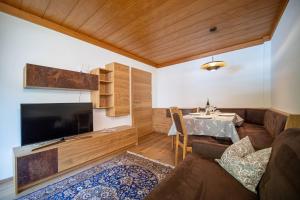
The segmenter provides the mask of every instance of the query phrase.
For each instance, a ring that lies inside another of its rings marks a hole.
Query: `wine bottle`
[[[206,108],[209,108],[210,106],[209,99],[207,99]]]

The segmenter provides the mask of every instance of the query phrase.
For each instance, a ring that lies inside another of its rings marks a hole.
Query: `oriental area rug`
[[[24,196],[17,198],[20,200],[46,199],[53,200],[69,200],[73,199],[78,200],[86,199],[99,200],[97,199],[106,200],[117,200],[144,199],[151,190],[173,170],[172,166],[160,163],[160,162],[146,158],[142,156],[131,152],[127,152],[103,163],[97,165],[91,168],[40,189]]]

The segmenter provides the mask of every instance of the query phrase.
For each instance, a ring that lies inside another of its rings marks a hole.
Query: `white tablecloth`
[[[209,115],[210,119],[205,119],[200,117],[204,117],[204,114],[200,114],[198,115],[192,114],[194,115],[187,115],[182,118],[184,118],[188,134],[189,135],[203,135],[219,137],[226,137],[231,138],[232,142],[234,143],[240,140],[237,132],[235,128],[235,125],[240,125],[243,123],[243,119],[237,115],[225,116],[220,116],[216,114]],[[169,136],[174,135],[176,135],[176,129],[174,123],[173,123],[170,129],[168,134]]]

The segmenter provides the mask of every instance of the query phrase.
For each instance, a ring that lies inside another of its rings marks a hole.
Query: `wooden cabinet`
[[[137,129],[138,137],[140,137],[144,136],[153,132],[152,121],[152,77],[151,73],[141,70],[133,68],[131,68],[131,90],[132,112],[132,120],[133,124]]]
[[[19,147],[14,148],[15,172],[15,184],[16,194],[32,186],[56,176],[71,169],[85,164],[94,160],[102,158],[115,152],[124,150],[133,145],[138,143],[136,129],[130,126],[119,126],[121,127],[116,127],[109,130],[97,131],[79,135],[76,137],[72,137],[61,143],[49,145],[47,145],[47,142]],[[41,148],[41,146],[46,145]]]
[[[95,108],[106,109],[106,115],[111,117],[124,116],[130,114],[130,109],[129,86],[130,85],[129,78],[129,67],[125,65],[113,62],[109,64],[105,65],[105,69],[103,68],[98,68],[91,71],[92,74],[97,74],[99,77],[99,91],[92,91],[92,101]]]
[[[92,74],[90,74],[79,72],[50,67],[43,66],[39,65],[29,64],[27,63],[24,69],[24,88],[44,88],[67,89],[90,90],[98,90],[98,77]]]

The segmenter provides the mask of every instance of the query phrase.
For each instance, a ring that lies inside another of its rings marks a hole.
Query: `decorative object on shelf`
[[[214,60],[214,56],[212,56],[212,61],[208,62],[209,63],[202,64],[201,68],[209,71],[212,70],[216,70],[220,68],[225,66],[225,62],[223,61],[216,61]],[[209,29],[210,34],[211,33],[215,33],[217,31],[217,27],[215,26]]]
[[[55,68],[43,66],[31,64],[26,64],[24,71],[24,88],[51,88],[68,89],[91,90],[98,90],[98,76],[90,74]]]

